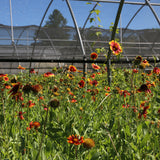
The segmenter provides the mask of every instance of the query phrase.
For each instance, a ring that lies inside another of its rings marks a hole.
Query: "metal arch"
[[[8,27],[4,26],[6,25],[1,24],[2,27],[3,25],[3,29],[7,31],[5,32],[8,32],[9,37],[11,38],[11,35],[9,30]]]
[[[145,0],[147,4],[151,10],[157,21],[160,27],[160,20],[158,16],[153,8],[151,4],[148,0]],[[153,42],[152,49],[153,49],[154,44]]]
[[[74,24],[75,25],[78,36],[81,46],[81,49],[84,56],[86,55],[85,52],[82,40],[80,32],[75,18],[73,11],[69,2],[69,0],[66,0],[66,2],[68,6],[69,10],[73,20]]]
[[[123,38],[123,35],[127,29],[128,27],[135,17],[145,5],[145,4],[141,6],[133,16],[125,28],[123,32],[122,36]]]
[[[151,4],[148,0],[145,0],[147,5],[148,5],[156,19],[159,25],[160,25],[160,19],[158,17]]]
[[[35,38],[35,42],[32,50],[30,61],[29,70],[31,69],[32,58],[34,53],[35,47],[37,43],[37,38],[40,30],[42,26],[42,24],[47,13],[53,1],[54,0],[51,0],[42,18],[40,24]],[[30,72],[29,73],[30,75]]]
[[[81,48],[83,55],[83,61],[84,59],[83,66],[83,73],[85,77],[86,68],[85,66],[86,56],[86,55],[83,43],[81,35],[76,21],[72,8],[69,2],[69,0],[66,0],[66,2],[68,6],[69,10],[73,20],[74,24],[75,25],[78,36],[80,43]]]
[[[17,41],[16,42],[16,46],[18,44],[19,40],[26,29],[27,28],[24,28],[19,35]]]
[[[85,35],[82,33],[84,33],[84,29],[89,19],[92,14],[91,11],[87,18],[81,30],[81,34],[83,38],[83,42],[85,38]],[[86,43],[92,53],[92,49],[89,43],[86,41],[84,44]],[[93,11],[95,9],[98,4],[98,2],[97,2],[92,9]],[[77,44],[76,47],[77,49]]]
[[[131,22],[132,22],[132,20],[135,18],[136,15],[139,13],[141,9],[147,4],[150,8],[156,19],[157,20],[160,26],[160,21],[154,10],[153,9],[150,2],[148,0],[145,0],[146,1],[146,4],[144,4],[137,11],[131,19],[125,28],[123,33],[123,36],[127,28],[127,29]],[[155,54],[155,50],[153,49],[153,46],[154,46],[154,42],[153,45],[150,45],[150,46]],[[147,1],[148,1],[148,2]],[[153,5],[153,4],[152,4]]]
[[[56,52],[56,48],[55,48],[52,40],[48,34],[45,30],[42,30],[46,35],[49,40],[54,51]]]
[[[82,28],[82,29],[81,33],[84,39],[85,39],[85,35],[83,35],[85,27],[89,19],[92,14],[91,11],[87,18]],[[89,43],[86,41],[87,46],[89,47],[91,52],[92,52],[92,49]],[[98,3],[99,2],[97,2],[92,9],[93,10],[97,7]]]
[[[113,0],[72,0],[75,1],[85,1],[89,2],[87,1],[96,2],[100,2],[113,3],[120,3],[120,0],[115,1]],[[135,2],[129,1],[125,1],[124,4],[128,4],[137,5],[143,5],[147,3],[141,2]],[[160,3],[149,3],[152,5],[156,6],[160,6]],[[137,1],[138,1],[139,0],[137,0]]]

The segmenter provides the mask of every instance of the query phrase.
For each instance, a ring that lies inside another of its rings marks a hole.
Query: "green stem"
[[[75,159],[77,160],[78,159],[77,154],[77,146],[75,146]]]
[[[38,160],[41,150],[43,141],[44,141],[45,134],[46,130],[46,126],[48,118],[48,112],[49,108],[48,107],[47,111],[44,124],[44,129],[42,135],[41,142],[39,146],[39,151],[38,152],[35,160]]]

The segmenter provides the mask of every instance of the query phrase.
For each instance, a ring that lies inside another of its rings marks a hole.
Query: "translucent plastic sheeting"
[[[47,8],[51,0],[9,0],[0,1],[0,59],[11,59],[15,58],[20,59],[48,59],[69,59],[74,61],[76,59],[83,59],[83,54],[75,26],[69,9],[65,0],[54,0],[47,11]],[[148,5],[139,5],[125,4],[123,8],[120,20],[118,26],[119,31],[116,36],[122,44],[124,49],[123,58],[129,59],[137,55],[152,56],[159,58],[160,46],[160,27],[151,10]],[[86,1],[69,0],[81,34],[87,57],[88,59],[91,52],[96,51],[97,48],[105,47],[107,50],[111,35],[111,28],[115,20],[119,3],[106,3],[100,2],[98,5],[97,2],[92,2],[88,5]],[[0,68],[17,68],[19,64],[26,65],[23,67],[29,67],[29,63],[20,63],[8,63],[2,64],[1,62]],[[55,65],[48,64],[32,63],[32,67],[49,67],[51,68],[56,65],[63,65],[61,64],[53,64]],[[159,18],[160,18],[160,6],[152,5],[152,7]],[[127,0],[127,2],[147,2],[144,0]],[[150,3],[160,3],[159,0],[149,0]],[[11,16],[12,18],[13,26],[11,26]],[[104,59],[103,55],[98,57]],[[46,11],[46,16],[42,19]],[[99,31],[99,36],[96,35]],[[93,11],[91,15],[89,14]],[[42,21],[42,25],[40,25]]]

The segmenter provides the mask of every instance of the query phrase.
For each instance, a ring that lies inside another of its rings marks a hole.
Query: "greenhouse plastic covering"
[[[0,61],[1,59],[0,68],[0,73],[15,73],[19,64],[20,64],[27,68],[31,64],[31,68],[42,68],[45,72],[48,68],[52,68],[56,66],[63,66],[66,59],[69,60],[73,63],[77,60],[83,60],[85,55],[88,60],[90,53],[95,52],[97,48],[109,48],[108,44],[111,39],[111,34],[118,8],[120,0],[98,0],[99,4],[95,1],[75,0],[21,0],[6,0],[4,1],[0,1]],[[138,55],[148,58],[153,57],[158,61],[160,58],[160,25],[159,21],[160,15],[160,4],[159,0],[127,0],[124,4],[119,22],[116,37],[123,47],[123,51],[121,59],[126,61]],[[98,59],[104,61],[104,55],[100,53]],[[50,59],[50,63],[46,61]],[[68,3],[69,3],[71,8],[69,8]]]

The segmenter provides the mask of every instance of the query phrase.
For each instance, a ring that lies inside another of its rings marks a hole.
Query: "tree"
[[[67,32],[65,28],[67,23],[67,19],[63,17],[63,16],[59,10],[55,9],[49,16],[48,20],[47,20],[45,25],[41,29],[38,35],[39,42],[36,43],[39,45],[45,45],[43,46],[51,45],[51,40],[54,45],[61,45],[63,44],[62,42],[58,42],[54,41],[53,43],[52,39],[67,39],[69,38],[69,34]]]
[[[65,27],[67,23],[66,17],[65,19],[62,14],[61,14],[59,10],[55,9],[49,17],[49,19],[50,20],[46,21],[46,23],[45,27],[51,27],[58,28]]]

